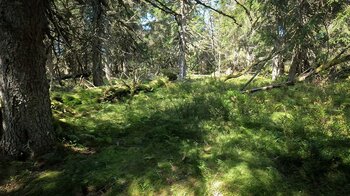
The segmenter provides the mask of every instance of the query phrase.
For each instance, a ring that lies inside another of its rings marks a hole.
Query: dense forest
[[[350,195],[350,0],[109,0],[0,0],[0,195],[245,195]]]

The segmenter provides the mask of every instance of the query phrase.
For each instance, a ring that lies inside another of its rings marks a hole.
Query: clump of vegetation
[[[114,102],[119,100],[120,101],[131,97],[142,92],[144,93],[151,92],[152,92],[158,88],[165,86],[168,81],[167,79],[161,78],[157,78],[147,83],[149,84],[141,84],[129,85],[124,82],[124,85],[121,86],[119,85],[112,86],[108,88],[104,91],[103,96],[99,99],[102,101]]]
[[[79,89],[69,92],[54,92],[52,96],[53,109],[56,120],[55,126],[62,145],[59,156],[42,157],[42,163],[28,162],[21,163],[17,162],[6,163],[7,171],[2,171],[2,182],[7,186],[1,186],[0,193],[33,195],[42,194],[99,194],[112,195],[121,194],[132,195],[149,194],[153,195],[168,194],[208,195],[215,194],[229,195],[262,194],[300,194],[304,195],[327,194],[343,195],[350,192],[349,180],[350,176],[349,138],[350,116],[349,83],[345,82],[316,87],[309,84],[298,84],[287,89],[280,89],[248,95],[235,90],[240,88],[245,80],[233,80],[227,83],[210,79],[197,80],[167,84],[167,88],[159,88],[151,93],[138,93],[126,102],[99,102],[99,97],[103,96],[106,89],[102,88],[86,89]],[[253,85],[263,84],[270,81],[259,79]]]
[[[127,87],[111,87],[106,90],[101,98],[102,101],[109,101],[111,102],[116,100],[120,100],[128,96],[130,96],[131,92]]]
[[[162,69],[162,74],[170,80],[168,81],[173,81],[177,80],[178,76],[176,71],[172,69],[164,69],[163,71]]]

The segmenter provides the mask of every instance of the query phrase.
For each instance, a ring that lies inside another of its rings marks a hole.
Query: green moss
[[[247,95],[240,94],[239,90],[247,79],[243,77],[226,83],[211,79],[203,79],[172,83],[155,81],[144,85],[158,90],[140,93],[122,102],[102,102],[98,101],[107,92],[106,88],[78,89],[71,91],[57,91],[52,93],[53,112],[56,119],[55,128],[63,146],[64,156],[54,159],[55,156],[46,156],[49,164],[38,170],[34,164],[7,164],[5,168],[13,168],[4,177],[8,181],[25,181],[25,185],[15,193],[31,195],[43,194],[47,195],[72,194],[141,195],[267,195],[316,195],[320,194],[345,195],[350,192],[350,150],[350,118],[348,98],[350,86],[348,82],[326,85],[321,88],[310,84],[299,84],[286,89],[278,89]],[[269,80],[259,79],[251,85],[267,84]]]

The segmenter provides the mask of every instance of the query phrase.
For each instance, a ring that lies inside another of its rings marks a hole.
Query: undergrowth
[[[1,162],[0,194],[37,195],[86,195],[90,194],[121,195],[320,195],[346,195],[350,193],[350,83],[346,81],[339,83],[320,86],[305,84],[246,95],[238,91],[247,79],[236,79],[226,83],[212,78],[173,83],[169,83],[150,92],[141,92],[125,99],[114,102],[101,102],[100,98],[107,88],[83,89],[79,88],[69,91],[57,90],[52,93],[52,104],[55,120],[55,127],[61,146],[57,151],[47,155],[35,162]],[[270,82],[261,78],[251,85],[260,85]]]

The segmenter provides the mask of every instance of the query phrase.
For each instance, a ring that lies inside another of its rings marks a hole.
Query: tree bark
[[[100,86],[104,85],[103,78],[105,74],[104,75],[102,60],[102,53],[101,55],[102,47],[102,42],[101,37],[103,33],[103,10],[102,3],[104,3],[100,0],[93,0],[93,17],[94,33],[92,47],[92,57],[93,69],[92,73],[93,77],[93,84],[96,86]]]
[[[0,151],[4,154],[18,158],[22,158],[30,155],[34,156],[39,155],[48,151],[52,148],[55,140],[52,122],[52,115],[50,106],[49,89],[48,82],[46,77],[45,62],[46,61],[44,43],[43,44],[44,34],[47,24],[45,13],[45,4],[48,2],[44,0],[0,0],[0,92],[3,103],[2,126],[3,132],[0,142]]]
[[[2,122],[3,124],[2,110],[2,103],[1,99],[2,100],[0,95],[0,140],[2,138],[3,132],[3,125]]]
[[[293,54],[291,66],[290,66],[288,74],[288,80],[290,81],[294,81],[295,77],[297,73],[298,67],[298,63],[300,63],[300,55],[299,48],[295,48],[294,50],[294,54]]]
[[[310,65],[308,59],[307,53],[306,52],[307,50],[301,46],[296,46],[294,53],[294,54],[288,76],[290,78],[287,80],[291,81],[295,81],[296,76],[303,73],[304,72],[309,69],[310,69]]]
[[[180,70],[179,75],[179,79],[181,80],[186,78],[187,73],[186,54],[186,30],[186,13],[185,0],[181,0],[181,12],[180,16],[178,16],[177,20],[179,28],[179,50],[180,48],[179,55],[179,68]]]
[[[272,80],[275,81],[276,79],[284,74],[284,67],[285,67],[284,65],[283,58],[281,54],[279,54],[273,58],[272,71]]]

